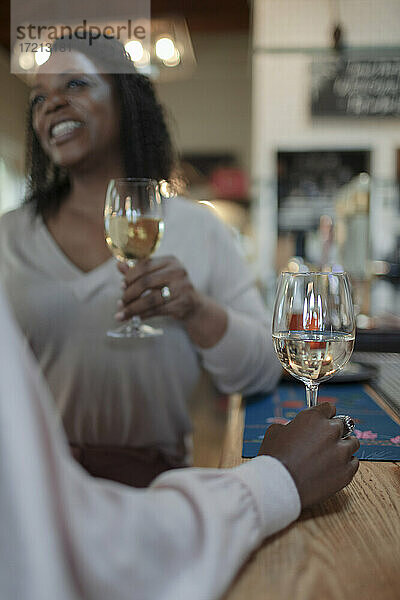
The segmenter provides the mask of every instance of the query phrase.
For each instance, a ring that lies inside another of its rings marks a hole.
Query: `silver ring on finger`
[[[355,426],[355,424],[352,418],[348,415],[337,415],[331,418],[336,419],[341,419],[344,425],[344,429],[342,437],[342,439],[346,439],[347,438],[353,433]]]
[[[170,300],[171,296],[171,292],[170,288],[166,285],[167,286],[163,286],[160,291],[161,295],[162,298],[164,302],[168,302]]]

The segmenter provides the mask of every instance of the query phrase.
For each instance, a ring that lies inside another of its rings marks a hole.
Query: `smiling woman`
[[[93,68],[92,60],[79,53],[55,53],[48,62],[43,65],[36,77],[36,82],[31,98],[33,127],[44,151],[55,164],[61,167],[86,171],[92,168],[95,163],[98,167],[106,168],[120,161],[120,151],[118,113],[110,77],[89,71]],[[59,69],[60,74],[46,73],[48,68]]]
[[[204,373],[223,393],[266,391],[275,385],[281,371],[271,344],[269,317],[231,235],[210,211],[179,197],[169,199],[164,211],[165,235],[153,258],[139,261],[133,269],[113,261],[105,242],[103,212],[106,188],[110,179],[129,177],[169,180],[176,160],[162,111],[149,80],[136,72],[121,43],[101,40],[91,47],[73,40],[71,52],[57,52],[57,41],[49,60],[38,69],[31,96],[28,125],[29,192],[25,206],[4,216],[0,222],[0,273],[19,322],[45,374],[61,415],[75,457],[94,475],[142,486],[163,470],[189,464],[191,425],[187,406],[201,386]],[[105,332],[116,327],[112,315],[121,322],[134,315],[159,321],[165,335],[153,339],[110,342]],[[118,74],[104,74],[113,64]]]
[[[30,167],[30,199],[36,206],[39,213],[56,211],[70,188],[70,177],[65,169],[70,167],[88,170],[95,166],[98,171],[113,176],[118,173],[128,174],[132,177],[148,177],[158,180],[169,179],[175,160],[175,154],[165,122],[162,108],[155,97],[150,81],[145,77],[137,73],[133,64],[119,41],[99,39],[91,47],[84,41],[74,39],[67,42],[70,52],[65,52],[65,40],[58,40],[53,44],[51,58],[38,70],[31,96],[31,109],[28,116],[28,127],[27,162]],[[51,143],[49,127],[66,119],[83,126],[83,130],[71,136],[74,144]],[[108,73],[115,68],[115,74],[102,74],[102,65]],[[120,73],[122,66],[126,73]]]

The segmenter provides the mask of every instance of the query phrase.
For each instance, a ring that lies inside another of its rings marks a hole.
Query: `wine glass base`
[[[106,336],[112,338],[116,339],[127,338],[146,338],[155,337],[163,335],[163,330],[159,328],[154,328],[144,323],[139,324],[141,325],[135,326],[131,324],[126,324],[114,330],[108,330]]]

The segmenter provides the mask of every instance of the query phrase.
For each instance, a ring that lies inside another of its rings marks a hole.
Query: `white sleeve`
[[[286,526],[299,515],[300,503],[296,487],[289,473],[279,461],[270,457],[260,457],[240,467],[224,471],[193,469],[172,471],[159,477],[148,490],[138,490],[89,477],[71,458],[51,407],[47,387],[31,357],[25,350],[0,292],[0,520],[0,597],[24,600],[130,600],[138,598],[142,600],[206,600],[216,598],[223,592],[242,563],[263,538]]]
[[[226,308],[228,316],[228,325],[226,333],[216,345],[208,349],[198,349],[204,367],[210,374],[216,386],[221,392],[228,393],[241,392],[246,394],[271,391],[278,382],[282,369],[273,349],[270,316],[255,285],[248,266],[239,250],[231,232],[214,217],[209,229],[209,244],[212,249],[213,261],[209,291],[210,296]]]

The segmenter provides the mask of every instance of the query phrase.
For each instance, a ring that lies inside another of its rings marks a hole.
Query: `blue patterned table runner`
[[[375,460],[400,461],[400,427],[374,400],[363,385],[352,383],[321,386],[319,396],[320,402],[327,401],[336,404],[336,414],[349,414],[356,423],[355,434],[360,441],[361,446],[357,454],[358,458],[364,460]],[[294,383],[281,383],[274,392],[268,395],[254,395],[246,398],[245,419],[242,454],[243,458],[251,458],[257,455],[262,440],[266,429],[271,423],[286,423],[294,418],[298,412],[306,407],[304,386]]]

